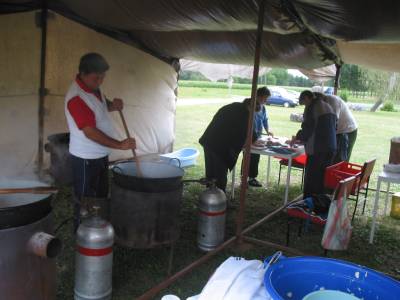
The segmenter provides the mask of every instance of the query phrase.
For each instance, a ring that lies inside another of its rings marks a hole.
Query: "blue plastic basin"
[[[160,157],[166,160],[170,161],[170,163],[179,167],[186,167],[191,166],[196,164],[196,160],[199,155],[199,151],[197,149],[193,148],[185,148],[169,153],[160,155]]]
[[[391,278],[371,269],[344,261],[334,259],[315,257],[297,257],[289,258],[281,257],[278,261],[270,266],[266,271],[264,279],[264,284],[268,294],[274,300],[301,300],[307,295],[314,291],[323,290],[337,290],[345,293],[352,294],[356,297],[365,300],[396,300],[400,299],[400,282],[396,281]]]

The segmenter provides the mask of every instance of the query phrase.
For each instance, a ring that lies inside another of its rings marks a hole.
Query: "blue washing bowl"
[[[199,152],[197,149],[193,148],[182,148],[182,149],[169,153],[160,155],[161,158],[170,162],[170,163],[179,167],[187,167],[191,166],[196,165],[196,161],[198,156],[199,156]]]
[[[317,257],[295,257],[289,258],[281,257],[278,261],[267,268],[264,279],[265,288],[271,299],[276,300],[301,300],[306,296],[315,291],[322,290],[332,290],[341,291],[353,295],[358,298],[365,300],[396,300],[400,299],[400,282],[396,281],[391,278],[371,269],[341,260]]]

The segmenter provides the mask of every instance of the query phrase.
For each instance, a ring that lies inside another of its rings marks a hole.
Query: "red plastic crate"
[[[331,189],[335,189],[340,181],[350,177],[355,176],[359,177],[362,170],[362,166],[360,165],[343,161],[334,165],[327,167],[325,173],[324,183],[325,187]],[[354,185],[351,193],[354,194],[357,187],[359,178],[358,177]]]

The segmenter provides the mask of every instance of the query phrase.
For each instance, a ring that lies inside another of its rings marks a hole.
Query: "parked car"
[[[271,95],[267,100],[267,105],[277,105],[287,107],[294,107],[298,105],[298,97],[297,93],[292,93],[283,88],[282,88],[276,87],[278,88],[272,88],[270,89],[271,93]]]

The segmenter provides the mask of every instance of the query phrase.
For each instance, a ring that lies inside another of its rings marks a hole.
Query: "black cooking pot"
[[[69,151],[70,133],[60,133],[48,136],[49,143],[45,143],[45,150],[50,153],[50,173],[54,179],[56,184],[61,185],[72,185],[73,179],[72,161],[72,157]]]
[[[130,190],[141,192],[156,193],[173,191],[179,189],[182,184],[182,178],[184,175],[184,170],[174,165],[166,163],[148,162],[141,162],[140,166],[143,177],[137,177],[137,171],[135,162],[130,161],[126,161],[116,164],[112,169],[114,183],[123,188]]]
[[[27,225],[35,222],[47,216],[51,211],[51,204],[52,194],[47,194],[43,195],[39,194],[9,194],[7,195],[0,195],[0,229],[4,229]],[[2,183],[1,187],[14,188],[23,188],[38,186],[43,186],[43,183],[32,181],[13,181],[9,183]]]

